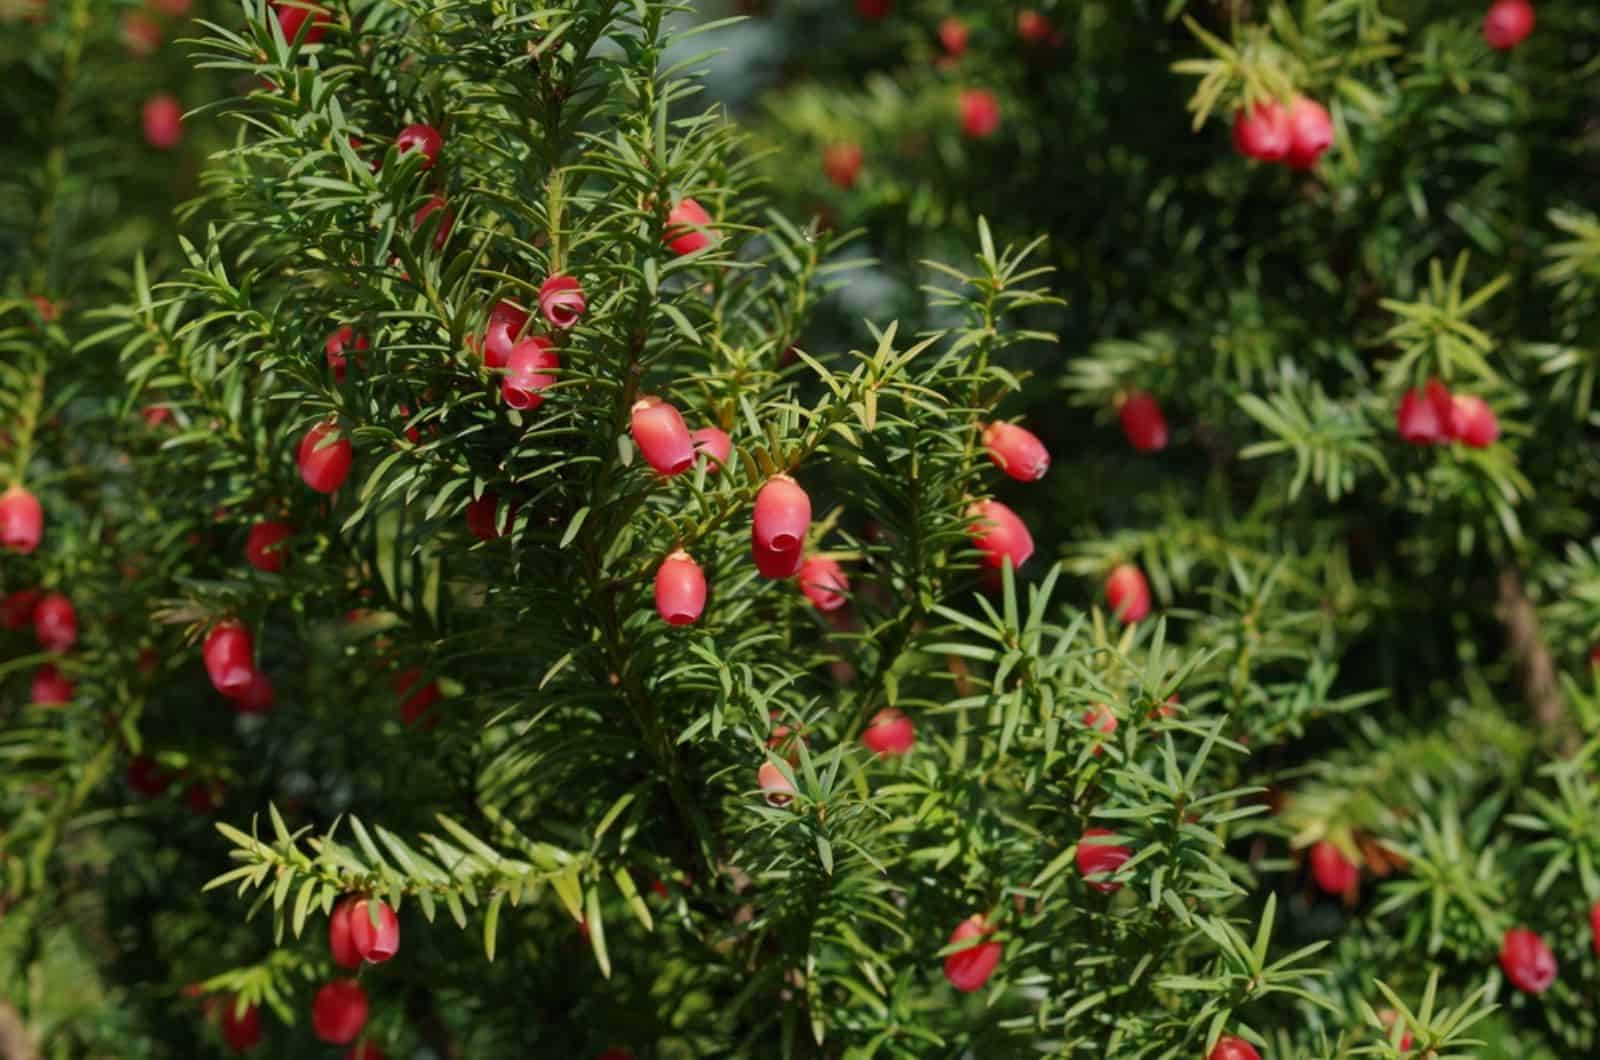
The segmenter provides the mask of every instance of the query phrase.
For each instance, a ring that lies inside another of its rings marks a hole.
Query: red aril
[[[287,554],[280,544],[295,533],[294,527],[283,521],[267,520],[253,525],[248,534],[245,551],[247,563],[254,568],[264,572],[275,573],[281,571]]]
[[[1131,391],[1124,397],[1119,409],[1119,419],[1126,439],[1139,452],[1153,452],[1162,450],[1167,446],[1169,438],[1168,426],[1160,406],[1153,396],[1141,391]]]
[[[39,600],[33,612],[33,622],[36,639],[43,649],[53,652],[66,652],[76,644],[78,637],[78,623],[74,606],[67,597],[59,593],[49,593]]]
[[[518,342],[511,352],[506,365],[506,373],[502,382],[502,394],[508,406],[520,410],[536,410],[544,401],[543,390],[555,383],[555,377],[548,373],[560,368],[560,359],[550,340],[543,336],[534,336]]]
[[[1307,169],[1313,167],[1334,142],[1334,131],[1330,115],[1326,108],[1316,101],[1300,95],[1292,101],[1288,110],[1288,123],[1290,134],[1290,147],[1285,160],[1292,168]]]
[[[1291,150],[1292,136],[1288,113],[1277,101],[1265,100],[1236,112],[1233,127],[1233,142],[1238,153],[1248,158],[1266,162],[1276,162],[1284,160]]]
[[[864,161],[864,152],[858,143],[837,143],[825,147],[822,154],[822,169],[828,180],[842,190],[850,190],[854,185]]]
[[[576,277],[559,273],[550,275],[542,284],[538,293],[538,303],[542,314],[552,327],[559,329],[569,329],[575,325],[586,310],[586,302],[582,286]]]
[[[714,473],[727,464],[731,454],[732,446],[731,439],[726,432],[715,426],[706,426],[690,432],[690,438],[697,455],[704,455],[708,461],[708,473]]]
[[[348,1044],[360,1033],[368,1018],[369,1002],[361,986],[353,979],[340,979],[328,983],[320,989],[314,1000],[312,1012],[312,1027],[315,1034],[321,1041],[332,1044]]]
[[[1451,411],[1449,419],[1449,431],[1452,438],[1472,448],[1486,448],[1499,438],[1500,428],[1496,414],[1482,398],[1474,395],[1456,394],[1451,397]]]
[[[1261,1060],[1260,1054],[1252,1045],[1243,1039],[1229,1035],[1223,1035],[1217,1042],[1209,1054],[1207,1060]]]
[[[668,555],[658,567],[654,583],[654,599],[658,615],[671,625],[682,626],[694,623],[702,614],[706,600],[707,588],[703,572],[696,562],[686,551],[679,549]]]
[[[1130,564],[1121,564],[1114,568],[1106,579],[1105,590],[1108,603],[1114,613],[1125,623],[1132,624],[1144,619],[1150,613],[1151,601],[1148,584],[1140,569]]]
[[[1360,869],[1356,864],[1347,859],[1338,846],[1328,840],[1321,840],[1311,848],[1309,859],[1313,878],[1320,889],[1331,895],[1343,895],[1356,885],[1360,876]]]
[[[1556,959],[1542,938],[1530,929],[1518,927],[1508,930],[1503,937],[1499,960],[1507,979],[1518,989],[1531,994],[1542,994],[1556,980],[1558,968]]]
[[[677,475],[693,466],[695,449],[686,425],[679,411],[672,405],[655,396],[645,396],[635,403],[631,412],[631,432],[634,443],[647,462],[659,473],[669,476]]]
[[[401,130],[395,141],[398,151],[402,155],[412,151],[419,151],[424,158],[420,168],[425,171],[433,167],[443,147],[442,135],[430,125],[418,123],[410,125]]]
[[[877,712],[863,731],[862,742],[880,757],[903,755],[911,749],[915,742],[915,727],[910,718],[896,708],[886,708]]]
[[[502,301],[497,303],[490,312],[484,336],[482,349],[485,366],[492,368],[504,368],[529,318],[528,314],[511,303]]]
[[[983,139],[995,134],[1001,123],[1001,112],[998,99],[994,93],[985,89],[965,89],[959,94],[958,103],[961,130],[964,136],[970,139]]]
[[[985,429],[982,440],[993,462],[1009,476],[1020,481],[1036,481],[1047,473],[1050,463],[1049,454],[1042,442],[1031,432],[1017,425],[1008,423],[992,423]]]
[[[1486,12],[1482,30],[1485,41],[1495,50],[1509,50],[1527,38],[1534,29],[1536,19],[1534,7],[1529,0],[1496,0]]]
[[[302,439],[297,452],[298,465],[302,479],[309,488],[321,493],[332,493],[340,488],[348,475],[353,462],[353,450],[350,442],[335,423],[323,422],[313,426]]]
[[[766,802],[777,809],[787,806],[792,802],[795,791],[794,786],[777,765],[769,761],[762,764],[758,769],[757,782]]]
[[[993,941],[980,941],[964,949],[947,955],[944,960],[943,970],[945,978],[956,989],[963,992],[973,992],[983,987],[997,968],[1003,953],[1003,944]],[[994,930],[981,914],[975,914],[960,922],[950,936],[947,944],[951,945],[973,939],[982,939],[992,934]]]
[[[36,670],[31,681],[30,700],[33,704],[45,706],[60,706],[71,702],[75,694],[75,683],[59,671],[55,665],[45,663]]]
[[[803,545],[810,524],[812,509],[809,495],[789,475],[779,474],[770,478],[762,487],[755,500],[752,522],[752,540],[755,546],[767,552],[786,553]]]
[[[1103,878],[1113,873],[1132,857],[1131,848],[1105,840],[1116,833],[1104,828],[1088,828],[1084,833],[1078,844],[1075,856],[1078,871],[1088,885],[1104,893],[1114,893],[1123,886],[1120,882],[1108,881]]]
[[[970,536],[974,547],[983,554],[983,566],[999,571],[1008,562],[1018,571],[1033,553],[1034,543],[1026,526],[1009,507],[993,499],[976,502],[968,508]]]
[[[834,612],[845,605],[850,583],[839,563],[825,556],[813,556],[803,562],[798,572],[798,580],[801,591],[812,604],[823,612]]]
[[[42,505],[32,493],[20,485],[11,485],[0,497],[0,546],[9,551],[25,555],[34,552],[42,538],[43,516]]]
[[[711,229],[712,220],[709,214],[693,198],[683,198],[669,213],[664,236],[665,244],[674,255],[683,256],[705,249],[715,243],[715,233]]]
[[[252,634],[241,622],[231,620],[219,623],[208,633],[203,646],[203,657],[209,678],[217,691],[230,698],[242,696],[255,679],[254,650]]]

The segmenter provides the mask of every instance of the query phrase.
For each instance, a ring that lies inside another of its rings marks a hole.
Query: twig
[[[1531,709],[1534,722],[1567,756],[1575,753],[1582,741],[1568,712],[1560,686],[1553,657],[1543,638],[1540,620],[1516,568],[1508,567],[1501,571],[1498,580],[1497,616],[1506,627],[1508,638],[1508,650],[1521,675],[1523,695]]]

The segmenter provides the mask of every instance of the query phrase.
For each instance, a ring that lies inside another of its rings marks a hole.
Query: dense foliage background
[[[1571,2],[1076,0],[967,9],[931,0],[805,0],[721,9],[605,0],[200,5],[1,2],[5,165],[0,193],[0,476],[40,501],[42,538],[1,499],[0,1057],[263,1055],[375,1057],[1582,1057],[1600,1048],[1600,785],[1600,529],[1600,314],[1600,8]],[[767,547],[798,495],[810,500],[797,548]]]

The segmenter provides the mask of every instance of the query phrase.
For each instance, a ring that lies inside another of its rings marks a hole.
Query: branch
[[[1554,659],[1543,638],[1541,626],[1535,607],[1526,592],[1519,571],[1508,565],[1499,574],[1496,614],[1507,629],[1509,652],[1521,675],[1523,696],[1531,708],[1534,721],[1546,737],[1554,741],[1566,756],[1575,753],[1581,743],[1580,736],[1570,717],[1560,688]]]
[[[39,1060],[39,1055],[18,1010],[7,1001],[0,999],[0,1060]]]

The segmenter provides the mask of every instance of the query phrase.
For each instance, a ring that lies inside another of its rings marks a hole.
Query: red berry
[[[234,699],[235,710],[241,714],[264,714],[270,712],[275,702],[275,690],[266,674],[258,670],[253,673],[251,682],[239,696]]]
[[[1449,423],[1449,433],[1452,438],[1474,448],[1486,448],[1499,438],[1500,429],[1497,417],[1488,404],[1480,397],[1474,395],[1458,394],[1452,396]]]
[[[715,241],[715,234],[710,229],[711,217],[693,198],[683,198],[669,213],[664,239],[669,250],[679,257],[710,247]]]
[[[446,208],[446,201],[442,195],[434,194],[416,212],[413,219],[413,229],[420,229],[428,217],[438,211],[444,211],[434,237],[434,246],[436,250],[443,249],[455,222],[454,212]]]
[[[365,962],[375,964],[384,963],[397,954],[400,944],[400,928],[396,912],[386,903],[377,898],[351,899],[347,920],[351,944]]]
[[[328,337],[325,342],[325,351],[327,363],[333,373],[337,384],[344,381],[346,370],[346,348],[352,348],[357,351],[369,350],[369,342],[366,337],[355,333],[352,326],[344,325]]]
[[[1102,838],[1115,834],[1109,830],[1101,828],[1090,828],[1084,832],[1076,851],[1076,864],[1080,874],[1090,886],[1104,893],[1113,893],[1121,889],[1123,883],[1091,878],[1105,876],[1114,872],[1133,856],[1129,847],[1106,842]]]
[[[1048,470],[1050,462],[1049,454],[1042,442],[1029,430],[1014,424],[997,422],[989,425],[983,433],[983,442],[993,462],[1009,476],[1020,481],[1034,481],[1043,477]]]
[[[34,608],[33,619],[35,634],[40,645],[47,651],[58,652],[68,651],[75,645],[78,635],[78,626],[75,608],[67,597],[58,593],[52,593],[43,597]]]
[[[1356,864],[1347,859],[1338,846],[1327,840],[1321,840],[1312,847],[1309,858],[1313,877],[1321,890],[1331,895],[1342,895],[1354,887],[1359,880],[1360,870]]]
[[[576,277],[559,273],[550,275],[541,285],[538,295],[538,302],[541,313],[551,326],[560,329],[569,329],[575,325],[586,310],[586,302],[582,286]]]
[[[204,814],[214,813],[222,804],[223,790],[222,785],[215,781],[196,781],[186,786],[182,797],[185,804],[195,813]]]
[[[146,101],[142,108],[142,126],[144,138],[149,145],[160,150],[167,150],[176,146],[181,138],[182,107],[176,98],[169,94],[160,94]]]
[[[996,500],[982,500],[970,506],[967,513],[971,521],[969,531],[974,547],[984,554],[983,565],[989,568],[1000,571],[1008,560],[1015,570],[1019,570],[1033,553],[1034,543],[1026,526],[1009,507]]]
[[[1119,419],[1126,438],[1135,449],[1141,452],[1159,451],[1167,447],[1169,434],[1168,427],[1160,406],[1154,397],[1142,391],[1132,391],[1127,394],[1119,408]]]
[[[502,511],[499,506],[501,501],[496,493],[486,491],[480,498],[469,503],[466,509],[466,519],[470,532],[480,540],[486,541],[495,539],[508,531],[515,520],[517,505],[511,505]]]
[[[877,21],[886,17],[891,11],[893,7],[893,0],[856,0],[856,10],[862,18],[871,21]]]
[[[846,605],[849,588],[849,581],[841,566],[833,559],[821,556],[814,556],[803,562],[797,574],[801,591],[814,606],[824,612],[833,612]]]
[[[1532,930],[1518,927],[1508,930],[1504,936],[1499,956],[1500,963],[1508,979],[1516,988],[1531,994],[1542,994],[1554,981],[1557,975],[1556,959],[1542,938]]]
[[[339,902],[333,908],[329,921],[328,933],[330,952],[334,963],[340,967],[353,970],[361,966],[363,959],[352,938],[350,923],[357,899],[350,898]]]
[[[483,342],[483,353],[485,365],[490,368],[501,368],[505,367],[520,335],[528,320],[528,314],[511,303],[503,301],[496,304],[490,312]]]
[[[71,702],[75,693],[74,682],[61,673],[55,665],[45,663],[36,670],[32,679],[30,693],[32,703],[45,706],[59,706]]]
[[[699,565],[686,551],[679,549],[668,555],[659,566],[654,580],[654,598],[658,615],[671,625],[678,626],[693,624],[703,612],[707,591],[705,577]]]
[[[42,537],[43,511],[41,504],[31,492],[19,485],[11,485],[0,497],[0,547],[21,554],[30,554],[36,549]]]
[[[1378,1013],[1379,1020],[1384,1029],[1386,1039],[1388,1039],[1392,1028],[1399,1018],[1399,1013],[1393,1009],[1385,1008]],[[1408,1051],[1413,1043],[1413,1036],[1409,1028],[1402,1031],[1397,1047],[1403,1052]]]
[[[1017,15],[1016,24],[1018,36],[1025,44],[1039,44],[1050,40],[1052,27],[1048,18],[1034,9],[1025,9]]]
[[[781,580],[794,576],[800,570],[804,557],[803,545],[799,544],[788,550],[775,550],[763,548],[759,543],[752,540],[752,558],[760,574],[765,578]]]
[[[328,983],[321,988],[314,1000],[312,1011],[312,1027],[317,1037],[324,1042],[332,1044],[348,1044],[359,1034],[367,1021],[369,1005],[365,992],[354,979],[340,979]]]
[[[709,464],[708,471],[714,473],[727,463],[731,454],[732,446],[731,439],[726,432],[715,426],[707,426],[690,432],[690,437],[697,455],[706,455]]]
[[[970,139],[982,139],[990,136],[997,131],[1001,123],[1001,113],[998,99],[993,92],[983,89],[964,89],[959,96],[960,125],[963,135]]]
[[[120,25],[120,35],[122,42],[130,54],[139,57],[146,57],[154,53],[160,47],[162,36],[160,26],[150,17],[142,12],[126,12],[122,17]]]
[[[758,770],[757,781],[766,802],[773,807],[780,808],[787,806],[792,800],[795,793],[794,786],[777,765],[769,761],[762,764]]]
[[[343,435],[335,423],[323,422],[313,426],[304,437],[298,448],[298,464],[302,479],[309,488],[321,493],[332,493],[339,489],[349,474],[353,460],[353,451],[349,439]]]
[[[1416,445],[1436,444],[1444,441],[1450,436],[1453,416],[1453,399],[1441,381],[1435,379],[1428,382],[1425,390],[1414,388],[1405,392],[1397,410],[1397,429],[1403,440]]]
[[[403,724],[408,727],[418,727],[429,732],[437,726],[439,717],[432,709],[443,696],[436,680],[425,680],[423,669],[414,667],[396,673],[392,683],[395,696],[401,700],[399,711]]]
[[[1496,0],[1486,12],[1483,27],[1483,36],[1490,46],[1498,50],[1509,50],[1527,38],[1534,28],[1536,19],[1533,5],[1527,0]]]
[[[1285,160],[1292,168],[1307,169],[1313,167],[1334,141],[1334,132],[1330,114],[1321,104],[1301,95],[1292,101],[1288,110],[1288,123],[1290,134],[1290,147]]]
[[[274,573],[282,570],[286,556],[280,543],[295,534],[295,528],[289,524],[281,521],[268,520],[256,523],[250,530],[247,538],[245,554],[248,563],[257,570]]]
[[[1119,725],[1115,714],[1108,705],[1102,703],[1094,705],[1083,713],[1082,720],[1085,726],[1105,736],[1109,736],[1115,733]],[[1103,742],[1102,737],[1096,737],[1095,755],[1100,755],[1103,749],[1098,745]]]
[[[950,58],[958,58],[965,53],[970,35],[966,25],[957,18],[947,17],[938,24],[937,33],[941,44]]]
[[[1218,1041],[1209,1054],[1207,1060],[1261,1060],[1260,1054],[1251,1044],[1240,1038],[1224,1034]]]
[[[811,520],[812,510],[809,494],[786,474],[779,474],[770,478],[763,486],[756,497],[752,522],[752,541],[760,548],[769,552],[787,552],[803,544]]]
[[[37,605],[43,594],[39,590],[30,589],[16,591],[6,595],[0,602],[0,620],[7,629],[15,631],[31,625]]]
[[[1114,613],[1124,622],[1130,624],[1138,622],[1149,615],[1151,604],[1148,583],[1139,568],[1129,564],[1123,564],[1114,568],[1106,579],[1105,590],[1108,603]]]
[[[424,157],[420,167],[424,171],[433,167],[443,147],[442,135],[434,128],[426,124],[419,123],[410,125],[401,130],[395,141],[398,151],[402,155],[413,150],[420,151]]]
[[[886,708],[877,712],[862,733],[862,742],[880,757],[902,755],[908,752],[915,743],[915,727],[910,718],[896,708]]]
[[[506,365],[506,373],[502,381],[502,394],[508,406],[514,409],[529,411],[539,408],[545,400],[542,391],[557,381],[549,372],[560,367],[560,359],[550,339],[543,336],[534,336],[518,342],[511,352]]]
[[[963,992],[971,992],[982,988],[994,972],[1002,956],[1003,944],[987,940],[946,956],[943,968],[945,978],[956,989]],[[948,944],[954,944],[990,935],[994,932],[981,914],[974,914],[960,923],[949,937]]]
[[[236,698],[245,694],[255,679],[253,636],[241,622],[229,620],[219,623],[208,633],[203,646],[203,657],[210,680],[216,690],[228,698]]]
[[[1236,113],[1233,128],[1233,141],[1237,152],[1245,157],[1267,162],[1283,161],[1292,149],[1292,134],[1287,111],[1274,100],[1263,100],[1248,108],[1242,108]]]
[[[645,459],[657,472],[669,476],[677,475],[693,465],[695,450],[684,420],[676,408],[658,397],[646,396],[635,402],[631,412],[631,433],[634,442]]]
[[[376,1045],[369,1041],[363,1041],[351,1046],[345,1055],[345,1060],[387,1060],[386,1056]]]
[[[313,24],[306,30],[303,43],[312,44],[319,42],[325,34],[325,25],[331,20],[327,10],[308,4],[300,6],[275,0],[271,5],[274,10],[285,39],[292,44],[303,25],[310,18]]]
[[[827,179],[841,189],[848,190],[853,187],[864,160],[864,152],[858,143],[839,143],[830,145],[824,149],[822,156],[822,168]]]
[[[229,995],[223,1002],[220,1026],[224,1041],[236,1053],[247,1052],[259,1044],[262,1035],[260,1011],[257,1005],[247,1005],[239,1012],[237,999]]]
[[[164,769],[152,758],[140,754],[131,760],[126,768],[125,778],[130,788],[136,793],[146,797],[155,797],[165,792],[176,778],[170,772]]]
[[[1592,947],[1597,957],[1600,957],[1600,901],[1596,901],[1590,906],[1589,917],[1592,939]]]

